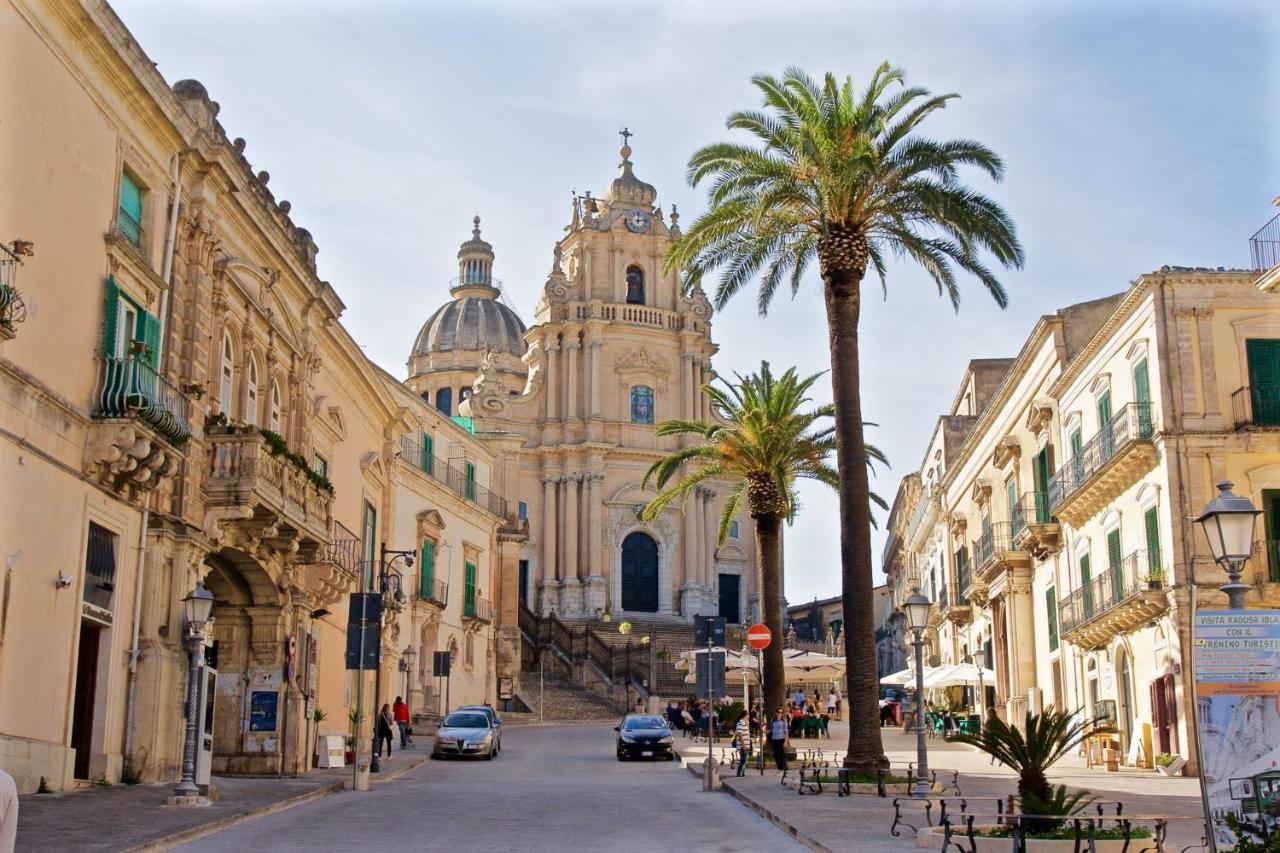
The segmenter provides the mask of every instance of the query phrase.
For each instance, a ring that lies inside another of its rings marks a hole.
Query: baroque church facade
[[[458,251],[459,275],[451,284],[451,300],[434,312],[421,329],[409,358],[406,384],[443,414],[458,416],[496,449],[495,483],[527,527],[514,577],[520,605],[538,614],[576,620],[615,618],[683,621],[699,614],[725,615],[732,624],[759,618],[759,585],[750,517],[743,511],[731,524],[723,546],[716,539],[728,483],[709,480],[687,500],[650,522],[639,517],[654,491],[641,488],[646,470],[683,439],[656,435],[656,424],[674,418],[711,420],[717,416],[701,387],[712,379],[711,305],[700,288],[684,296],[678,272],[662,273],[662,257],[669,243],[680,234],[675,206],[667,217],[657,203],[657,189],[635,176],[625,135],[618,175],[601,196],[574,197],[565,236],[554,244],[552,263],[529,327],[502,300],[492,246],[481,238],[478,216],[472,236]]]

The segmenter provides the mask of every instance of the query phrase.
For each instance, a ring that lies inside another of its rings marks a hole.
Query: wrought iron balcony
[[[1253,269],[1260,272],[1268,270],[1280,264],[1280,213],[1257,231],[1250,239],[1250,247]]]
[[[1146,551],[1140,550],[1126,555],[1118,565],[1103,572],[1059,602],[1058,612],[1061,638],[1085,649],[1095,649],[1104,646],[1115,636],[1145,625],[1168,609],[1168,597],[1165,591],[1166,576],[1161,565],[1152,565]]]
[[[416,597],[434,604],[442,608],[447,605],[448,583],[438,578],[430,577],[420,577]]]
[[[941,617],[957,625],[967,624],[972,619],[972,608],[969,602],[963,595],[963,589],[958,579],[955,583],[945,584],[939,592],[938,611]]]
[[[1105,426],[1051,477],[1049,485],[1049,502],[1052,513],[1068,524],[1079,525],[1105,507],[1158,462],[1158,454],[1154,445],[1154,406],[1150,403],[1129,403],[1120,409]]]
[[[30,254],[30,244],[23,241],[16,241],[8,245],[0,242],[0,340],[11,339],[16,335],[16,326],[25,321],[27,316],[24,302],[16,286],[17,269],[22,263],[21,256]]]
[[[1235,430],[1248,428],[1280,428],[1280,386],[1243,386],[1232,393],[1232,405]]]
[[[212,507],[237,509],[240,513],[231,523],[243,526],[248,533],[268,546],[289,553],[296,552],[298,561],[305,564],[314,563],[319,552],[331,542],[333,493],[313,471],[296,461],[297,455],[288,453],[287,448],[271,445],[257,429],[252,427],[228,427],[208,430],[209,458],[204,485],[207,504]]]
[[[1030,566],[1030,554],[1016,545],[1013,540],[1011,522],[993,522],[986,526],[977,539],[973,540],[972,545],[974,582],[980,581],[984,584],[990,583],[1003,569]]]
[[[175,447],[180,447],[190,438],[191,432],[189,421],[190,403],[187,397],[139,356],[98,358],[98,373],[92,413],[96,418],[138,418]]]
[[[907,528],[906,542],[914,541],[916,534],[927,517],[938,505],[933,495],[925,490],[920,496]]]
[[[1032,552],[1034,556],[1041,559],[1058,550],[1061,544],[1060,525],[1049,511],[1049,501],[1048,492],[1026,492],[1019,498],[1013,509],[1012,530],[1014,544]]]
[[[506,500],[466,475],[465,471],[451,465],[446,460],[425,454],[421,433],[400,435],[401,451],[400,458],[406,464],[438,480],[457,495],[479,506],[494,515],[505,518],[509,515]]]
[[[488,624],[492,621],[492,606],[490,601],[478,595],[473,595],[464,600],[462,618]]]
[[[361,570],[364,565],[362,544],[357,535],[334,519],[330,533],[330,541],[317,550],[311,564],[307,565],[302,577],[303,584],[311,591],[317,606],[328,606],[338,601],[361,582]]]

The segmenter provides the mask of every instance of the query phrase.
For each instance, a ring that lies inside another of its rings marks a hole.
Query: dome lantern
[[[473,220],[472,238],[461,244],[458,254],[459,270],[457,279],[451,283],[451,294],[456,296],[464,294],[481,296],[496,297],[498,287],[492,275],[494,256],[492,245],[481,238],[480,225],[480,218],[477,214]]]

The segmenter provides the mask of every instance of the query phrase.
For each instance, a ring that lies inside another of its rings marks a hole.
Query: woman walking
[[[781,772],[780,783],[785,785],[788,771],[787,754],[787,746],[789,742],[789,724],[785,710],[780,708],[775,712],[775,717],[770,726],[769,737],[770,745],[776,766]]]
[[[376,727],[375,752],[377,756],[381,758],[383,741],[386,745],[387,757],[391,757],[392,747],[392,733],[395,723],[390,704],[384,704],[377,718]]]

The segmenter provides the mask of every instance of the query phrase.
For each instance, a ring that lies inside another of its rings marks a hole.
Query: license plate
[[[654,754],[653,751],[642,751],[642,756],[651,756]]]

